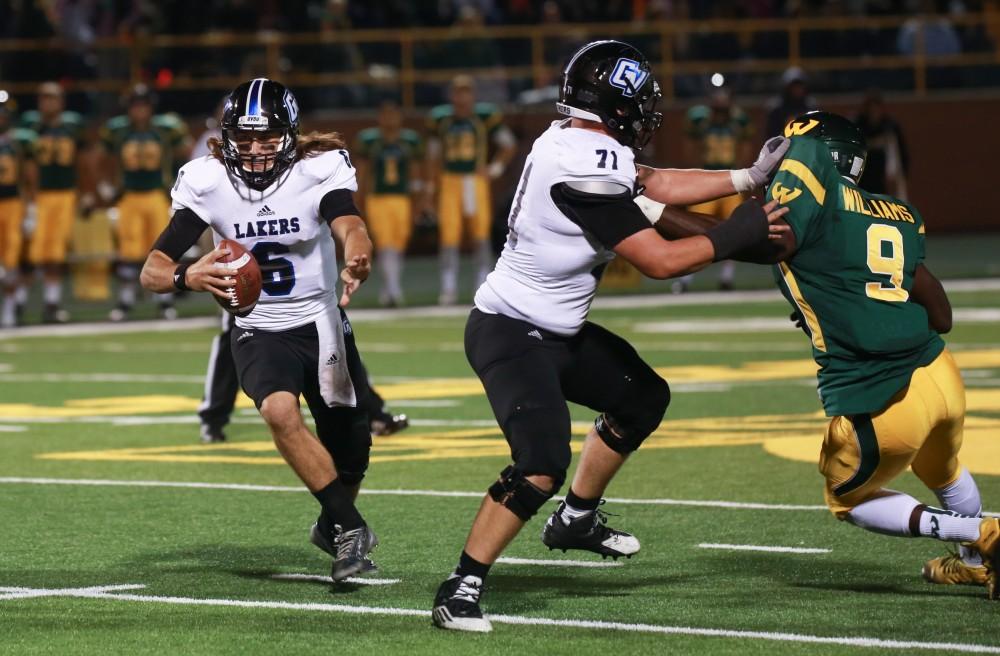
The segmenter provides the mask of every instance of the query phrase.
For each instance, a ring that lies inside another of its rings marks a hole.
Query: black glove
[[[801,329],[805,333],[808,335],[805,325],[804,316],[797,310],[793,310],[789,316],[789,318],[797,328]]]

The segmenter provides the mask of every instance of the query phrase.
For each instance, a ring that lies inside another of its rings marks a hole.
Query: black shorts
[[[259,409],[266,398],[276,392],[283,391],[305,398],[316,425],[316,434],[333,456],[338,471],[363,472],[367,465],[371,442],[367,413],[362,409],[369,389],[353,334],[343,310],[339,310],[344,329],[344,347],[350,379],[357,402],[357,407],[328,406],[321,392],[318,370],[320,346],[316,323],[280,332],[271,332],[253,328],[247,329],[234,326],[231,335],[231,347],[241,387]]]
[[[596,324],[588,322],[572,337],[559,336],[526,322],[500,315],[490,315],[474,309],[467,320],[465,346],[468,360],[482,381],[496,418],[511,448],[515,464],[523,460],[533,464],[525,469],[565,470],[569,463],[570,418],[567,400],[610,415],[627,414],[648,389],[665,384],[628,342]],[[524,471],[528,473],[551,473],[547,471]]]

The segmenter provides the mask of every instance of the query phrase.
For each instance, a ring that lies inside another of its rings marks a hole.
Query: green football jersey
[[[409,129],[402,129],[394,140],[388,141],[379,128],[369,128],[360,132],[357,139],[357,144],[354,151],[357,156],[367,159],[370,163],[370,180],[366,183],[371,194],[408,194],[412,175],[412,163],[423,155],[422,141],[417,132]]]
[[[712,122],[712,109],[704,104],[690,108],[686,116],[685,129],[687,136],[698,141],[701,149],[702,166],[709,170],[736,169],[744,163],[738,162],[739,146],[751,137],[752,131],[748,116],[739,108],[733,107],[726,122]]]
[[[143,129],[137,129],[126,116],[114,117],[105,124],[101,136],[106,148],[117,157],[121,167],[123,190],[128,191],[148,191],[164,188],[172,170],[174,149],[186,138],[186,125],[175,115],[154,115],[149,126]]]
[[[84,127],[82,117],[74,112],[64,111],[55,123],[50,125],[43,123],[40,113],[36,110],[23,113],[21,121],[21,127],[34,131],[38,136],[35,147],[35,159],[38,165],[40,190],[71,190],[76,188],[77,180],[76,163],[78,150],[83,146],[84,136]]]
[[[436,107],[431,112],[428,129],[432,137],[440,140],[443,147],[443,162],[445,171],[456,173],[474,173],[480,166],[486,166],[490,141],[501,126],[503,119],[500,110],[494,105],[487,103],[476,103],[473,114],[467,118],[459,118],[454,115],[453,107],[449,104]]]
[[[24,161],[32,157],[37,136],[34,132],[23,128],[12,128],[5,133],[0,135],[0,199],[12,198],[19,196],[23,165]]]
[[[826,144],[810,137],[793,137],[791,146],[767,192],[767,199],[777,199],[791,210],[786,218],[794,232],[798,249],[789,262],[778,264],[774,274],[783,294],[803,316],[812,341],[814,358],[819,366],[819,391],[827,416],[873,413],[883,408],[894,394],[907,385],[914,370],[932,362],[944,349],[944,341],[929,326],[925,308],[909,299],[916,267],[924,258],[925,229],[921,216],[911,205],[892,197],[867,193],[838,173]]]

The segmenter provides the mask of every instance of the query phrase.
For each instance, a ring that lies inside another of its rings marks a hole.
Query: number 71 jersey
[[[329,226],[320,215],[320,202],[326,193],[338,189],[357,190],[355,173],[346,150],[334,150],[296,161],[272,186],[261,192],[250,189],[212,155],[193,160],[180,169],[171,195],[173,210],[190,209],[212,228],[216,245],[223,239],[236,240],[256,257],[262,273],[262,293],[254,310],[246,317],[236,319],[237,326],[272,331],[288,330],[311,322],[337,303],[336,288],[339,272],[335,246]]]
[[[774,275],[784,296],[803,316],[819,369],[819,392],[828,416],[861,414],[879,411],[895,393],[907,385],[914,369],[931,363],[943,349],[943,340],[929,327],[926,309],[909,298],[915,271],[924,258],[925,227],[921,216],[910,204],[890,196],[867,193],[838,173],[827,145],[810,137],[793,137],[791,146],[767,192],[767,200],[776,199],[791,210],[785,217],[796,235],[797,251],[790,261],[778,264]]]

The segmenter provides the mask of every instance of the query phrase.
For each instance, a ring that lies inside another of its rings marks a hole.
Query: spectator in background
[[[906,173],[908,168],[908,155],[905,142],[900,126],[887,114],[881,94],[873,89],[866,96],[855,122],[866,138],[868,149],[868,157],[860,184],[864,189],[873,193],[891,195],[907,201]]]
[[[946,16],[939,16],[928,21],[921,17],[915,16],[907,21],[900,29],[897,39],[897,48],[900,54],[907,55],[914,55],[917,50],[918,33],[923,30],[923,53],[930,56],[941,56],[959,54],[961,50],[961,43],[957,32]],[[934,0],[910,0],[905,14],[936,14],[936,8]]]
[[[816,108],[816,104],[813,98],[808,95],[808,77],[802,68],[794,66],[787,69],[781,76],[782,89],[781,96],[772,100],[767,117],[763,138],[768,139],[776,135],[781,134],[786,123],[793,118]]]

